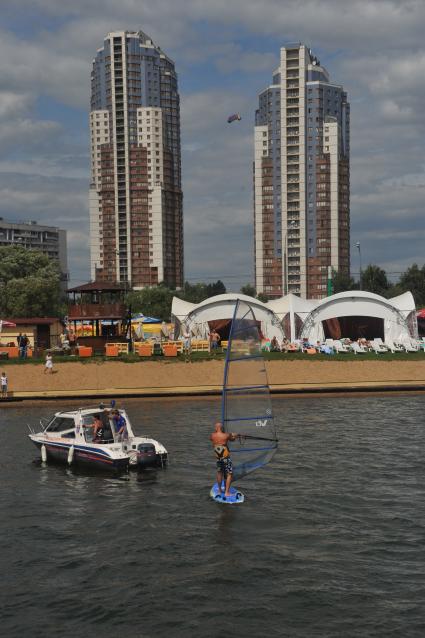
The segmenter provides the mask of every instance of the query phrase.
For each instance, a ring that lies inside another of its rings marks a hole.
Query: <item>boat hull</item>
[[[129,466],[129,460],[127,456],[116,458],[109,456],[107,452],[84,446],[74,445],[72,464],[81,465],[88,467],[117,472],[118,471],[126,471]],[[69,453],[72,446],[62,443],[56,443],[40,440],[36,441],[32,440],[40,451],[44,444],[46,452],[47,460],[51,460],[69,465]]]

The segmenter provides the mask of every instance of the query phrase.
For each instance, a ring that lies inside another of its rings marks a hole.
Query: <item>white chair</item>
[[[372,342],[378,345],[386,351],[388,351],[388,348],[384,343],[381,338],[375,338]]]
[[[338,340],[334,340],[333,346],[337,354],[342,353],[346,353],[350,352],[350,347],[344,344],[342,344],[342,342]]]
[[[388,352],[388,349],[384,346],[383,345],[378,343],[375,340],[371,342],[372,351],[373,350],[376,354],[380,354]]]
[[[351,344],[351,348],[353,352],[357,355],[358,354],[362,354],[367,353],[367,351],[365,347],[356,342],[354,342]]]
[[[404,350],[403,346],[400,344],[393,341],[387,340],[385,344],[388,349],[393,353],[398,352],[403,352]]]
[[[419,347],[417,343],[413,342],[413,340],[409,339],[407,339],[402,342],[403,349],[404,347],[405,352],[417,352],[419,351]]]

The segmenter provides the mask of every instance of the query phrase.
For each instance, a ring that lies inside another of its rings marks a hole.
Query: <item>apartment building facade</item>
[[[30,250],[36,250],[41,252],[48,256],[49,258],[58,262],[60,269],[62,282],[66,282],[68,278],[67,247],[67,234],[65,230],[54,227],[39,224],[35,221],[15,222],[7,221],[0,217],[0,246],[18,245]]]
[[[91,156],[90,219],[91,278],[122,282],[135,289],[156,285],[163,282],[172,287],[180,287],[183,283],[183,198],[181,186],[180,111],[177,76],[173,62],[144,32],[109,32],[93,61],[91,80],[91,110],[90,114]]]
[[[272,84],[259,94],[259,106],[256,112],[254,143],[254,207],[255,273],[256,289],[273,299],[291,292],[308,299],[326,297],[329,268],[348,273],[350,260],[350,188],[349,165],[350,133],[350,111],[347,96],[342,86],[332,83],[326,70],[306,46],[299,43],[283,47],[280,52],[280,65],[273,75]]]

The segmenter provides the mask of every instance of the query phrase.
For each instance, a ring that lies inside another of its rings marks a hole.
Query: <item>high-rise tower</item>
[[[180,287],[183,282],[183,239],[179,95],[174,64],[147,35],[140,32],[112,32],[107,35],[93,62],[91,78],[91,106],[90,121],[91,143],[90,231],[91,251],[91,277],[124,282],[137,289],[163,282],[172,287]]]
[[[349,107],[346,94],[341,86],[331,83],[327,71],[307,47],[301,44],[282,47],[280,54],[280,65],[273,75],[273,83],[259,94],[259,107],[256,113],[254,175],[255,269],[256,289],[270,297],[278,297],[289,292],[310,298],[320,298],[326,296],[329,267],[348,274],[350,260],[349,239]]]

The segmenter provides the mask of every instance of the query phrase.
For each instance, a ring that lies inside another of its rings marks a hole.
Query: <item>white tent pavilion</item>
[[[275,335],[280,343],[285,335],[292,342],[300,338],[315,343],[331,336],[334,338],[347,337],[354,339],[363,336],[370,338],[380,337],[386,341],[404,342],[409,339],[417,337],[417,325],[415,303],[411,293],[407,292],[397,297],[389,299],[364,291],[355,290],[344,292],[319,300],[306,300],[292,294],[264,303],[254,298],[238,293],[233,293],[212,297],[198,304],[189,303],[174,296],[172,306],[172,319],[175,324],[176,335],[180,334],[182,325],[187,326],[193,336],[203,339],[207,338],[211,328],[217,322],[222,322],[223,330],[232,317],[236,299],[243,299],[252,306],[256,319],[261,323],[261,330],[265,338],[272,339]]]
[[[385,341],[394,342],[403,342],[412,337],[417,337],[417,329],[415,303],[412,295],[409,291],[390,300],[372,293],[356,290],[339,293],[316,302],[315,306],[305,319],[300,334],[300,338],[304,338],[313,344],[331,335],[326,334],[326,329],[331,329],[342,332],[334,338],[354,336],[342,333],[351,327],[352,332],[357,330],[358,336],[366,336],[359,334],[362,329],[370,331],[374,329],[380,333],[372,336],[381,337]]]
[[[172,304],[172,320],[175,324],[175,336],[181,334],[183,325],[187,326],[193,336],[202,339],[207,339],[212,326],[220,331],[217,325],[221,323],[224,330],[228,330],[234,311],[236,300],[240,299],[249,303],[253,310],[256,319],[260,324],[262,335],[268,339],[272,339],[275,335],[280,343],[285,336],[279,319],[268,305],[258,300],[240,293],[230,293],[212,297],[198,304],[191,304],[174,296]]]

